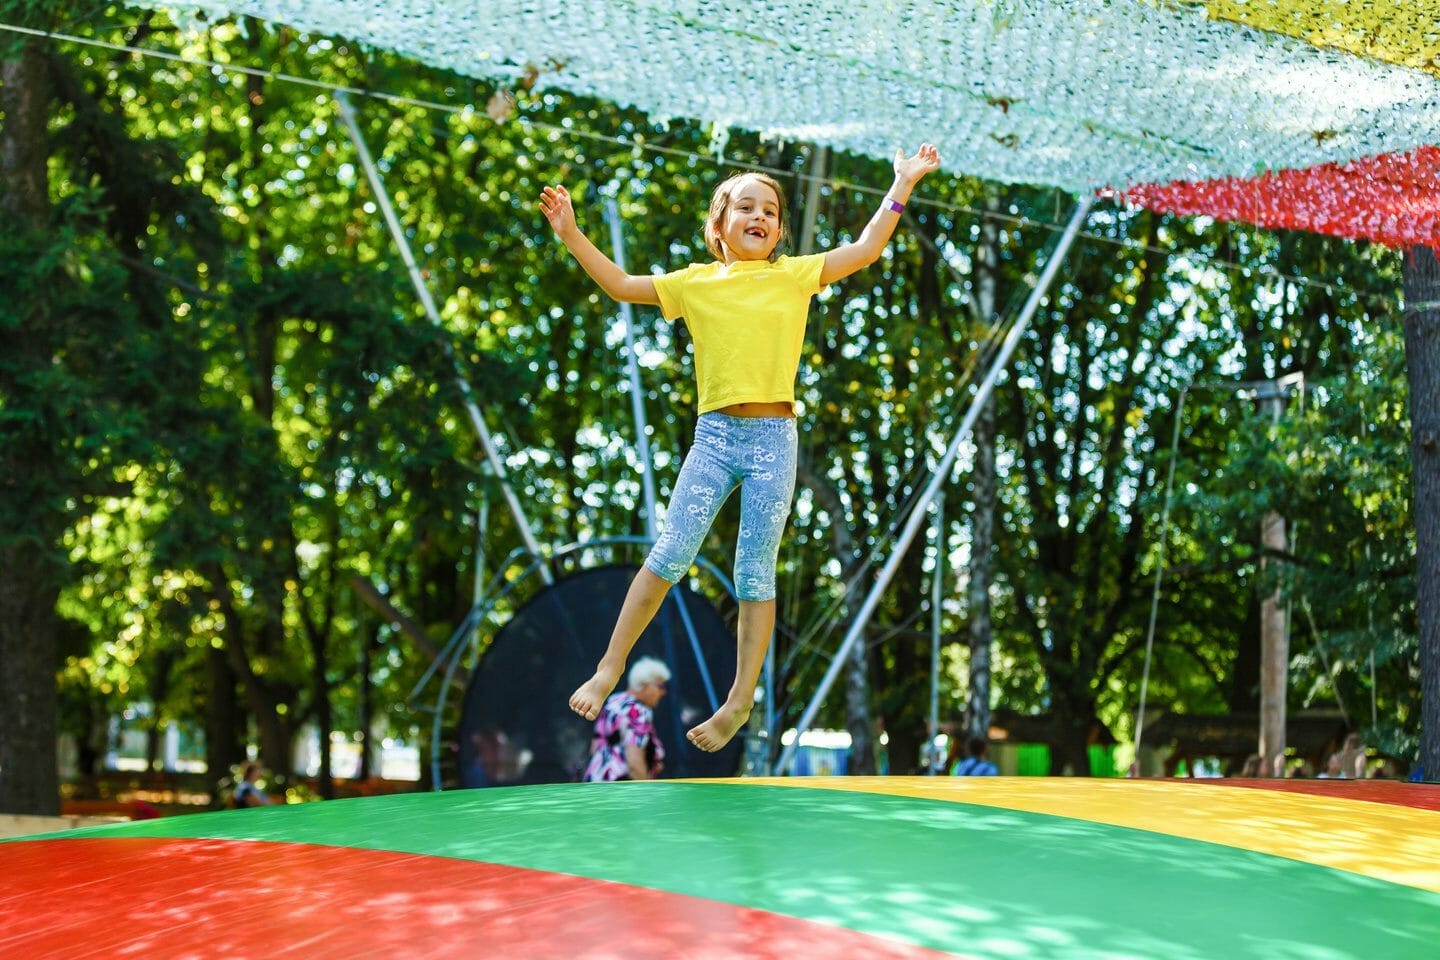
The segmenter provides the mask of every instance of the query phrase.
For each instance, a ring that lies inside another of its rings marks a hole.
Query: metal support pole
[[[944,496],[943,492],[937,495],[935,502],[935,539],[936,553],[931,582],[932,634],[930,700],[929,709],[929,738],[926,749],[927,772],[935,773],[938,765],[935,761],[936,739],[939,732],[939,684],[941,640],[941,607],[942,591],[945,568],[945,547]]]
[[[814,252],[814,241],[815,225],[818,215],[820,195],[828,159],[828,147],[816,144],[813,148],[810,169],[806,183],[801,225],[797,248],[800,255],[807,255]]]
[[[797,251],[801,256],[814,253],[815,224],[818,218],[823,182],[828,161],[828,147],[817,144],[811,147],[811,160],[808,177],[804,182],[804,196],[802,204]],[[776,664],[775,633],[773,629],[767,646],[762,678],[764,694],[764,730],[768,738],[766,763],[767,771],[773,774],[778,773],[778,767],[772,766],[770,760],[778,740],[775,727],[779,718],[776,709]]]
[[[702,685],[712,712],[719,709],[720,702],[699,642],[698,634],[691,615],[683,599],[683,591],[675,590],[669,595],[680,616],[696,662]]]
[[[477,512],[477,521],[475,575],[472,596],[478,599],[482,594],[486,578],[486,557],[484,548],[488,535],[490,504],[489,497],[482,494],[480,506]]]
[[[797,724],[797,735],[784,750],[776,770],[782,774],[790,769],[799,745],[800,734],[808,728],[845,664],[852,649],[862,636],[870,618],[899,567],[923,520],[929,505],[950,474],[961,445],[969,434],[982,405],[993,390],[1050,285],[1093,204],[1093,196],[1087,195],[1080,199],[1072,216],[985,378],[978,387],[967,413],[915,506],[889,558],[864,601],[812,699]]]
[[[1284,777],[1284,756],[1288,740],[1287,721],[1289,648],[1288,618],[1283,603],[1284,587],[1278,577],[1274,590],[1261,600],[1260,725],[1258,743],[1263,777]],[[1284,561],[1280,559],[1288,546],[1287,521],[1277,510],[1267,510],[1261,520],[1260,538],[1263,554],[1260,563],[1262,572],[1274,565],[1282,571]],[[1263,385],[1257,392],[1257,399],[1271,418],[1272,424],[1278,423],[1284,410],[1286,395],[1278,380]]]
[[[770,643],[767,648],[762,680],[764,695],[763,713],[764,731],[766,738],[766,746],[764,772],[771,774],[776,773],[771,764],[777,739],[775,727],[778,719],[775,700],[776,694],[775,671],[775,635],[773,630]]]
[[[342,117],[395,243],[399,249],[413,285],[431,324],[444,331],[437,307],[414,258],[407,238],[392,205],[386,188],[358,126],[354,109],[345,93],[340,91],[335,98]],[[465,409],[503,492],[527,550],[538,560],[543,557],[534,536],[530,524],[508,479],[508,475],[480,411],[473,398],[471,387],[462,372],[448,336],[442,340],[446,353],[455,365],[455,383],[461,393]],[[553,584],[553,576],[546,565],[541,564],[540,573],[546,585]]]
[[[635,350],[634,331],[635,324],[632,304],[621,301],[620,308],[625,326],[626,360],[633,417],[642,469],[642,482],[647,536],[654,542],[657,535],[657,502],[651,454],[648,441],[643,392]],[[615,263],[622,271],[626,270],[623,239],[619,214],[615,198],[607,197],[604,203],[604,213],[609,225]]]

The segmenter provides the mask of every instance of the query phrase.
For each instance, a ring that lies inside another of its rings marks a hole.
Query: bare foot
[[[617,669],[612,671],[602,667],[597,669],[595,674],[572,694],[568,702],[571,710],[590,722],[596,719],[604,702],[617,684],[621,670]]]
[[[698,748],[710,752],[715,752],[724,747],[747,721],[751,711],[751,706],[732,705],[728,703],[722,705],[710,719],[687,732],[687,739]]]

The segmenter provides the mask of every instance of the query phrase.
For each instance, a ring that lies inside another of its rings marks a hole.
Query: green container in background
[[[1047,744],[1017,744],[1012,748],[1015,764],[1013,775],[1026,776],[1047,776],[1050,772],[1051,754]],[[1113,757],[1113,746],[1091,745],[1088,749],[1092,777],[1113,777],[1117,775]],[[1001,762],[1002,773],[1011,773],[1005,769],[1006,764]]]

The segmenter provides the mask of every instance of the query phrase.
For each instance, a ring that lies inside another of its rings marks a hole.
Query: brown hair
[[[708,214],[704,226],[704,237],[707,249],[717,260],[725,260],[720,235],[720,226],[729,210],[735,190],[745,179],[753,179],[770,188],[776,195],[779,211],[780,237],[769,257],[773,261],[788,239],[788,220],[785,194],[776,180],[767,174],[758,172],[743,172],[731,176],[718,185],[713,194]]]

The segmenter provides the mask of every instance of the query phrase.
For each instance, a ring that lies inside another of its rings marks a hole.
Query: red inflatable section
[[[1400,781],[1376,779],[1351,780],[1346,779],[1251,779],[1222,778],[1210,780],[1196,780],[1195,783],[1211,783],[1225,786],[1272,790],[1403,806],[1440,812],[1440,786],[1429,784],[1414,784]]]
[[[133,957],[179,960],[207,957],[353,960],[357,957],[515,957],[564,960],[675,957],[675,944],[686,944],[694,957],[739,957],[778,960],[812,956],[850,960],[937,960],[955,955],[793,917],[653,889],[482,862],[384,851],[282,843],[203,839],[79,838],[26,841],[5,845],[7,875],[0,877],[0,957],[57,960]]]
[[[1389,154],[1345,163],[1269,173],[1250,179],[1228,178],[1209,181],[1140,186],[1117,194],[1121,199],[1159,212],[1192,215],[1207,215],[1223,220],[1241,221],[1263,227],[1299,230],[1340,237],[1371,240],[1391,247],[1440,246],[1440,147],[1427,146],[1405,154]]]

